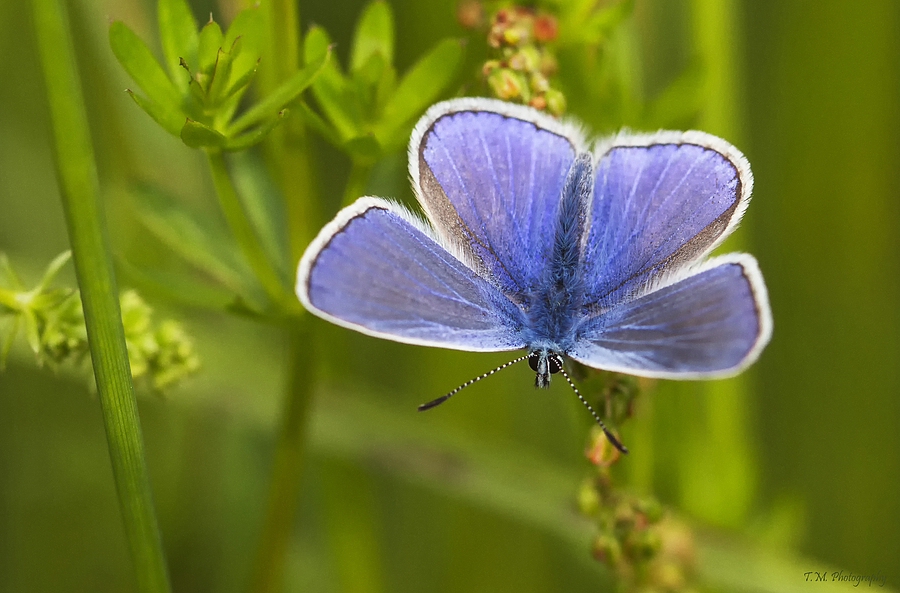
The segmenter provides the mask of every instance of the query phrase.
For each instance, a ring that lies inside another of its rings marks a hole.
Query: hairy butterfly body
[[[409,147],[410,175],[427,222],[387,199],[364,197],[337,214],[306,250],[298,269],[297,294],[306,308],[322,318],[366,334],[407,343],[474,351],[524,350],[539,387],[548,386],[552,373],[563,372],[563,357],[570,357],[588,366],[643,376],[677,379],[728,377],[741,371],[756,359],[770,337],[772,324],[765,286],[754,258],[746,253],[706,258],[736,227],[749,201],[753,178],[746,159],[726,141],[700,132],[660,132],[653,134],[623,134],[588,146],[577,126],[559,122],[532,109],[492,100],[468,98],[433,105],[416,126]]]

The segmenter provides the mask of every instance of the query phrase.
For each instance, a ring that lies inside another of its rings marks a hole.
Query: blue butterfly
[[[742,153],[720,138],[696,131],[623,134],[588,145],[577,125],[556,120],[530,108],[488,99],[462,98],[433,105],[416,125],[408,148],[409,169],[415,194],[428,219],[424,221],[397,203],[365,196],[339,212],[310,245],[300,261],[296,289],[302,304],[316,316],[365,334],[411,344],[475,351],[527,350],[527,354],[499,368],[527,359],[540,387],[548,387],[551,375],[562,371],[565,356],[592,367],[641,376],[674,379],[720,378],[735,375],[755,361],[771,336],[772,320],[765,285],[755,259],[746,253],[706,258],[734,229],[748,204],[754,179]],[[459,389],[422,407],[427,408],[444,401]]]

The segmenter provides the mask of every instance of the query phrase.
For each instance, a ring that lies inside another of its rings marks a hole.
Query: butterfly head
[[[528,355],[528,362],[531,369],[536,372],[535,386],[541,388],[547,388],[550,384],[550,375],[559,373],[563,367],[563,357],[558,353],[548,349],[547,348],[532,350]]]

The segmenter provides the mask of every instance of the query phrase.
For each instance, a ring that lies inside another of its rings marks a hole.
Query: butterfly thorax
[[[529,301],[530,305],[525,312],[529,333],[529,362],[537,374],[536,385],[543,388],[549,385],[549,375],[561,370],[561,355],[565,354],[573,341],[575,327],[579,323],[584,297],[584,287],[580,274],[582,237],[585,227],[586,213],[593,187],[593,176],[590,155],[582,154],[575,161],[570,170],[561,195],[552,253],[549,259],[539,287],[532,291]]]

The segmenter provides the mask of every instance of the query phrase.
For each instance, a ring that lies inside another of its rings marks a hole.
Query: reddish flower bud
[[[500,68],[493,71],[488,78],[488,83],[496,97],[505,100],[514,99],[521,96],[525,90],[526,85],[520,76],[511,70],[504,68]]]
[[[479,0],[463,0],[458,4],[456,14],[458,22],[465,28],[470,29],[475,29],[480,27],[484,24],[485,16],[483,5]]]
[[[538,42],[545,43],[555,40],[558,35],[558,25],[557,21],[552,15],[540,14],[534,20],[534,36]]]
[[[542,111],[546,109],[547,105],[546,99],[542,96],[535,96],[529,101],[529,105],[534,108]]]
[[[482,67],[482,75],[486,78],[495,70],[501,67],[501,63],[497,60],[487,60]]]

